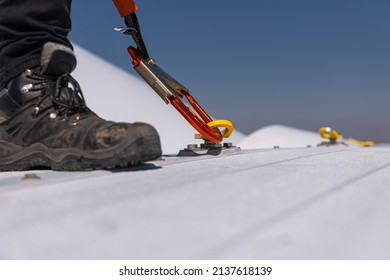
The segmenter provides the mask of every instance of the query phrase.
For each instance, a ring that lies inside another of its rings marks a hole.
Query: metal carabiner
[[[133,66],[136,71],[167,104],[171,104],[204,138],[215,143],[220,143],[225,138],[229,137],[234,130],[233,125],[230,121],[224,120],[219,120],[213,121],[211,117],[207,114],[192,96],[187,89],[159,67],[153,59],[143,59],[138,56],[135,48],[130,46],[128,52],[132,59]],[[182,100],[184,96],[192,108],[192,109],[185,105]],[[220,127],[225,129],[221,132]]]

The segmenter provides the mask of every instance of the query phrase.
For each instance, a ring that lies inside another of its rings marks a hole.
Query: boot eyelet
[[[39,113],[40,109],[38,106],[36,106],[33,111],[32,113],[32,117],[33,119],[37,118]]]

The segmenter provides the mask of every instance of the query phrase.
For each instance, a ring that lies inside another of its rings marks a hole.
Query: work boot
[[[161,147],[158,134],[152,126],[142,123],[117,123],[103,120],[87,107],[78,83],[70,74],[76,66],[76,60],[72,50],[59,44],[48,43],[43,47],[41,66],[35,69],[27,70],[19,76],[11,80],[0,92],[0,171],[30,170],[39,168],[68,171],[102,169],[108,169],[136,165],[159,158],[161,154]]]

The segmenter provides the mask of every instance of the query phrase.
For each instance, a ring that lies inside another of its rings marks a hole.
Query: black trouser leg
[[[67,37],[71,27],[70,10],[71,0],[0,0],[0,89],[11,79],[17,76],[27,69],[36,67],[40,65],[40,57],[43,46],[45,42],[54,42],[63,44],[72,47]]]

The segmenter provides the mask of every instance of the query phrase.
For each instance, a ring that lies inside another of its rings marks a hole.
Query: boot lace
[[[57,110],[59,114],[68,116],[89,111],[79,84],[70,74],[64,74],[55,79],[45,75],[36,73],[28,69],[25,74],[27,78],[31,79],[33,82],[22,87],[22,92],[42,91],[42,94],[38,100],[33,112],[33,116],[37,116],[41,113],[53,107]],[[42,104],[47,98],[51,98],[52,106],[45,106],[45,110],[43,110]]]

